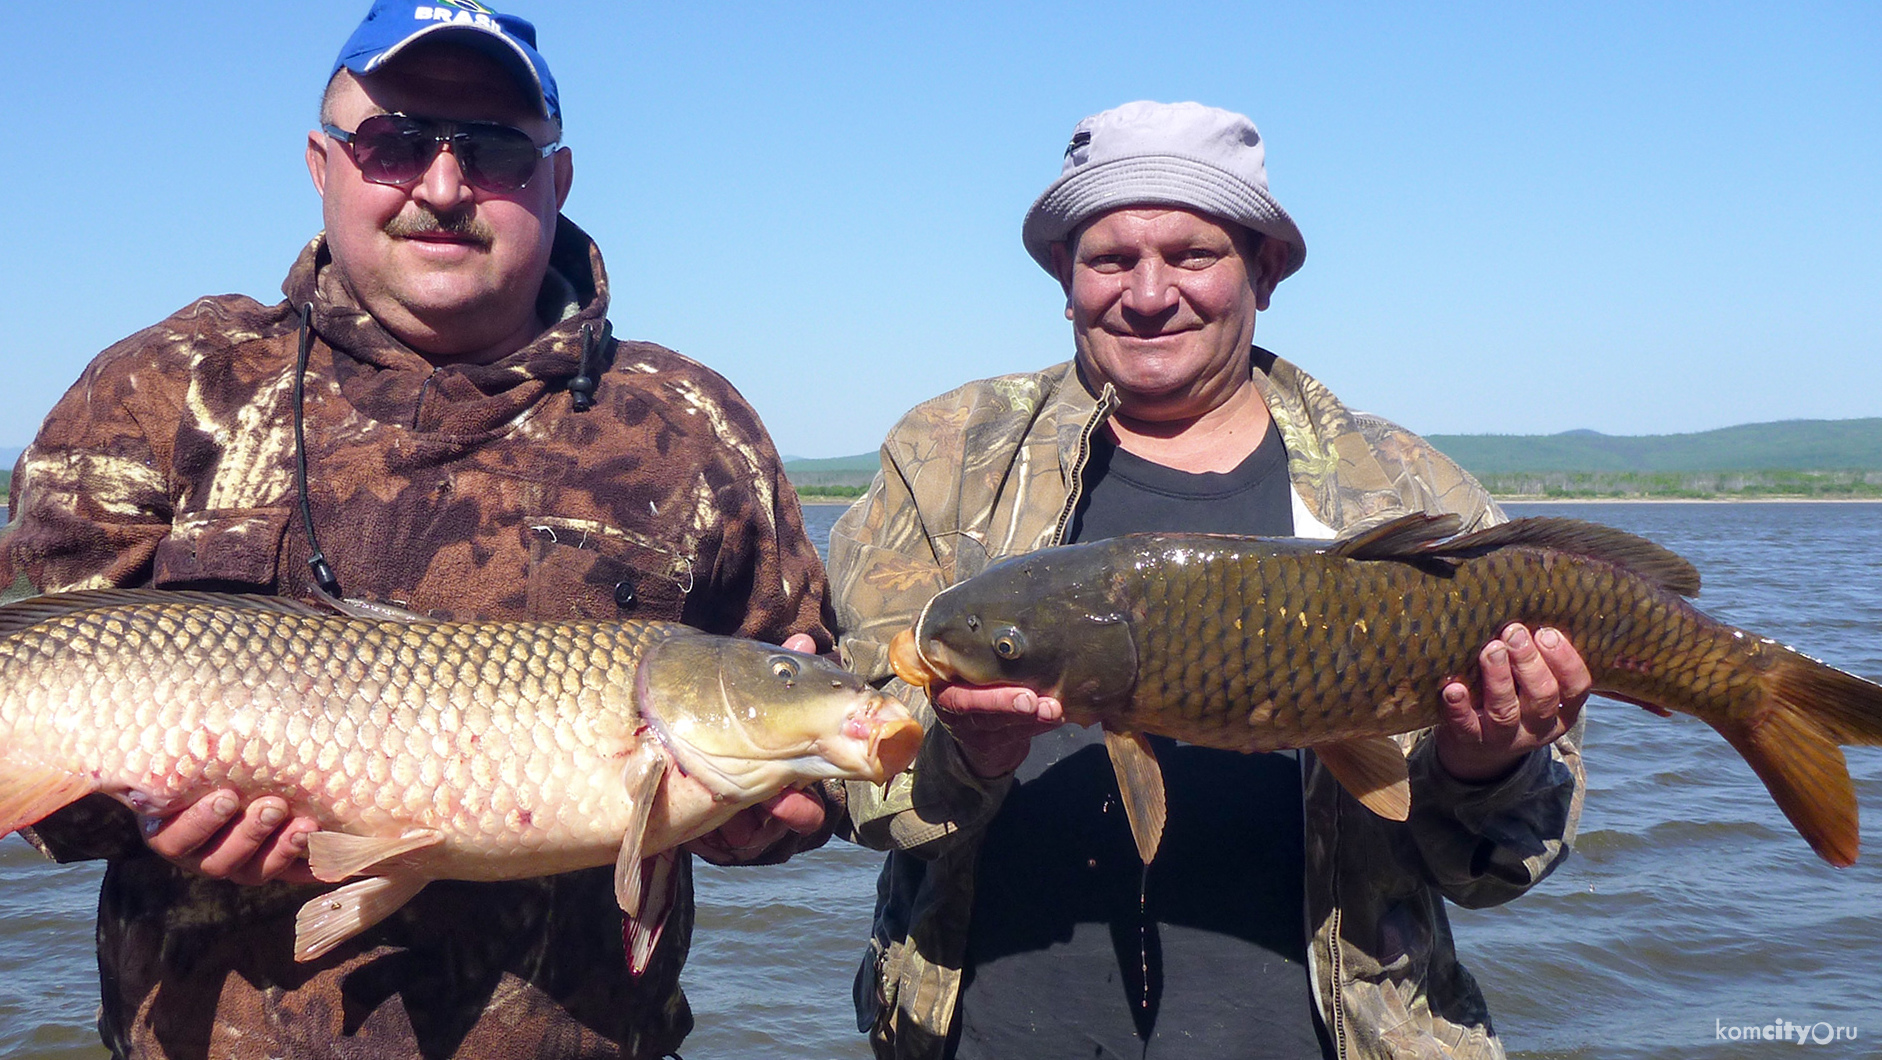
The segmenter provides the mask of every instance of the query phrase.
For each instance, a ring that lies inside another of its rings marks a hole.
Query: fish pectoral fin
[[[314,898],[302,906],[296,917],[295,960],[302,962],[318,959],[340,944],[371,927],[404,905],[430,882],[428,878],[410,873],[366,878]]]
[[[1373,736],[1311,747],[1319,760],[1342,786],[1373,813],[1390,820],[1403,821],[1408,818],[1411,800],[1407,760],[1399,744],[1391,737]]]
[[[424,829],[409,831],[398,837],[369,837],[334,831],[317,831],[308,835],[308,862],[312,874],[323,882],[337,882],[360,874],[391,859],[436,845],[443,841],[443,833],[435,830]]]
[[[55,811],[97,790],[97,784],[88,778],[60,770],[38,768],[34,769],[7,769],[0,773],[0,837],[34,823]]]
[[[631,808],[629,822],[617,859],[614,878],[615,894],[620,909],[630,917],[639,917],[643,897],[641,864],[644,859],[643,848],[650,815],[668,766],[667,757],[648,748],[629,757],[624,776],[625,796]]]
[[[630,974],[637,977],[643,974],[663,933],[670,913],[678,902],[680,877],[678,866],[679,850],[669,850],[643,862],[645,877],[641,887],[646,899],[644,908],[623,917],[623,938]]]
[[[1115,731],[1106,727],[1104,737],[1133,836],[1144,864],[1150,864],[1158,850],[1167,818],[1167,805],[1161,769],[1147,738],[1141,733]]]

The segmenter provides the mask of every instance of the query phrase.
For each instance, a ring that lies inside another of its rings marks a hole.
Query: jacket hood
[[[335,271],[325,233],[308,243],[281,287],[293,307],[313,304],[312,326],[319,343],[309,361],[312,373],[329,374],[318,348],[331,349],[331,375],[348,401],[369,418],[431,434],[461,437],[488,434],[502,429],[544,397],[560,389],[579,372],[584,343],[584,324],[597,337],[604,332],[609,301],[605,269],[595,241],[565,217],[558,217],[548,272],[538,297],[538,316],[551,323],[534,340],[508,356],[487,364],[448,364],[438,367],[396,338],[355,302]]]

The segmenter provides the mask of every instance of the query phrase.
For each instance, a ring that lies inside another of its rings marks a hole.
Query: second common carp
[[[1458,517],[1414,514],[1335,543],[1185,534],[1140,534],[1042,550],[1008,559],[936,595],[890,650],[895,671],[912,684],[1022,685],[1061,700],[1068,721],[1102,724],[1141,855],[1152,858],[1164,823],[1161,779],[1144,732],[1237,752],[1310,747],[1340,782],[1376,812],[1403,820],[1410,808],[1406,766],[1395,735],[1433,726],[1442,718],[1440,688],[1452,678],[1475,682],[1477,651],[1511,622],[1558,628],[1582,654],[1599,693],[1655,710],[1696,715],[1722,734],[1745,757],[1795,827],[1825,861],[1843,867],[1855,862],[1859,844],[1857,803],[1841,745],[1882,745],[1882,687],[1816,661],[1767,638],[1716,622],[1681,598],[1697,594],[1700,576],[1684,559],[1648,541],[1598,524],[1559,518],[1522,519],[1457,537]]]
[[[920,728],[901,705],[825,659],[658,622],[437,622],[388,608],[353,604],[347,616],[282,598],[141,590],[98,590],[34,598],[0,607],[0,836],[100,791],[149,816],[163,816],[224,785],[245,796],[278,795],[322,825],[309,839],[309,867],[321,881],[351,881],[306,903],[297,922],[295,957],[311,961],[394,911],[433,879],[503,880],[614,864],[617,900],[631,916],[627,941],[637,968],[650,952],[675,878],[655,856],[717,827],[738,811],[791,787],[830,777],[881,782],[908,766],[920,741]],[[643,894],[643,859],[653,884]]]

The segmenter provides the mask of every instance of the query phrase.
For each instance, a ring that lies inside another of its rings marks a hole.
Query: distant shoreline
[[[1801,504],[1811,503],[1832,504],[1882,504],[1882,498],[1846,497],[1816,497],[1803,495],[1741,496],[1722,495],[1706,497],[1547,497],[1531,495],[1492,495],[1498,503],[1543,504]],[[802,505],[852,505],[858,498],[800,492],[799,500]]]
[[[1737,496],[1723,495],[1704,497],[1613,497],[1548,497],[1532,495],[1492,495],[1498,503],[1543,504],[1750,504],[1767,503],[1790,504],[1820,503],[1825,504],[1882,504],[1882,498],[1868,497],[1820,497],[1804,495]]]

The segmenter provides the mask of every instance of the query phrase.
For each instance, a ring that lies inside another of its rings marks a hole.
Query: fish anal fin
[[[670,850],[643,861],[641,865],[644,875],[641,892],[646,898],[642,908],[625,916],[623,922],[623,938],[630,974],[637,977],[644,973],[663,933],[670,913],[678,901],[681,876],[678,867],[679,850]]]
[[[1456,533],[1461,525],[1461,517],[1453,513],[1439,514],[1416,512],[1395,518],[1342,538],[1328,548],[1328,554],[1350,559],[1403,559],[1422,555],[1429,546]]]
[[[643,849],[650,816],[669,762],[664,756],[645,747],[629,757],[624,774],[624,797],[630,805],[629,823],[617,859],[614,878],[615,894],[620,909],[630,917],[638,917],[643,899],[641,863],[644,859]]]
[[[296,916],[295,960],[302,962],[316,960],[347,940],[368,929],[403,906],[429,882],[428,878],[411,873],[362,879],[316,897],[303,905]]]
[[[41,768],[28,769],[8,768],[0,772],[0,837],[20,828],[31,825],[57,810],[97,790],[97,784],[86,777],[61,770]]]
[[[391,860],[442,843],[444,834],[435,830],[424,829],[409,831],[397,837],[375,837],[361,836],[335,831],[319,831],[308,835],[308,856],[309,868],[315,877],[324,882],[337,882],[362,873]]]
[[[1322,764],[1347,791],[1374,813],[1389,820],[1402,821],[1408,819],[1411,801],[1408,768],[1403,751],[1396,740],[1385,736],[1371,736],[1315,746],[1312,749]]]
[[[1742,721],[1706,719],[1739,751],[1762,781],[1782,811],[1821,858],[1837,867],[1848,867],[1856,861],[1859,850],[1859,821],[1857,801],[1845,758],[1832,733],[1800,709],[1780,697],[1769,698],[1753,716]]]
[[[1104,731],[1105,742],[1117,779],[1127,817],[1143,864],[1150,865],[1158,849],[1167,818],[1167,803],[1161,768],[1147,739],[1142,733],[1116,731],[1107,727]]]

